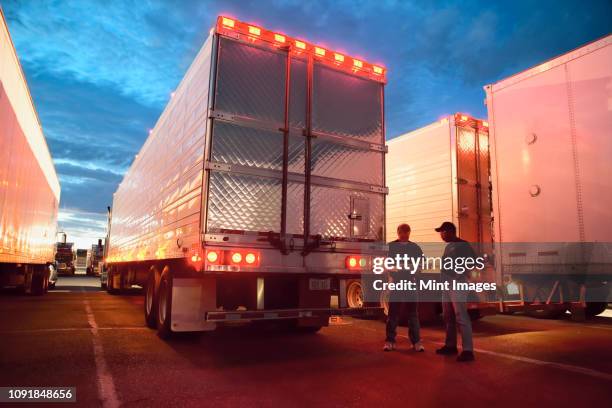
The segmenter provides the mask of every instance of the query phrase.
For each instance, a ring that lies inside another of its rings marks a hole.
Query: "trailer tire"
[[[45,293],[45,277],[43,271],[38,268],[33,270],[31,278],[31,289],[30,291],[31,295],[40,296]]]
[[[172,277],[169,269],[165,268],[161,275],[158,288],[157,303],[157,328],[158,336],[163,339],[169,339],[172,335],[171,325],[172,299]]]
[[[155,285],[155,273],[151,272],[148,277],[145,289],[144,312],[145,322],[147,326],[152,329],[157,328],[157,297]]]
[[[117,272],[116,272],[115,268],[112,268],[112,269],[108,271],[108,274],[106,287],[107,293],[112,294],[110,295],[115,295],[119,294],[119,290],[118,289],[114,287],[114,277]]]
[[[346,295],[347,303],[348,307],[353,308],[361,308],[364,306],[363,291],[362,285],[360,280],[352,280],[347,283],[346,289]]]

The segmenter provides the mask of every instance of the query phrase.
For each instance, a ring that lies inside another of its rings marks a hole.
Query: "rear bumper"
[[[206,312],[205,317],[206,321],[210,323],[244,321],[269,320],[311,318],[328,318],[332,316],[344,316],[373,317],[382,315],[382,307],[365,307],[363,308],[335,308],[299,309],[295,309],[243,311],[216,311]]]

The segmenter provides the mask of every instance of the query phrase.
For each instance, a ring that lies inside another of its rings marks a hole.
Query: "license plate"
[[[330,279],[309,279],[309,289],[312,290],[330,290]]]

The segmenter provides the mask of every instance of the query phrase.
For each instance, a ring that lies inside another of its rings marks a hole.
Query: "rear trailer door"
[[[321,64],[311,55],[260,43],[244,42],[219,35],[218,42],[214,102],[211,114],[211,135],[207,158],[207,168],[209,172],[208,201],[204,230],[208,233],[257,232],[342,239],[382,240],[384,215],[384,184],[383,83],[357,77]]]
[[[483,126],[483,122],[463,115],[455,115],[457,192],[459,234],[462,238],[477,245],[480,253],[491,253],[491,206],[490,169],[488,134],[488,127]]]

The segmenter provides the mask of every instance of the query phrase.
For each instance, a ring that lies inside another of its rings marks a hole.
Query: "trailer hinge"
[[[235,116],[227,113],[210,109],[209,112],[209,118],[226,120],[230,121],[235,119]]]
[[[388,151],[388,147],[387,145],[383,145],[372,143],[369,145],[370,150],[373,150],[387,153]]]
[[[230,172],[231,170],[231,165],[229,164],[220,163],[212,162],[207,161],[205,167],[208,170],[214,170]]]
[[[384,194],[388,194],[388,187],[372,186],[369,187],[369,188],[371,192],[381,193]]]

